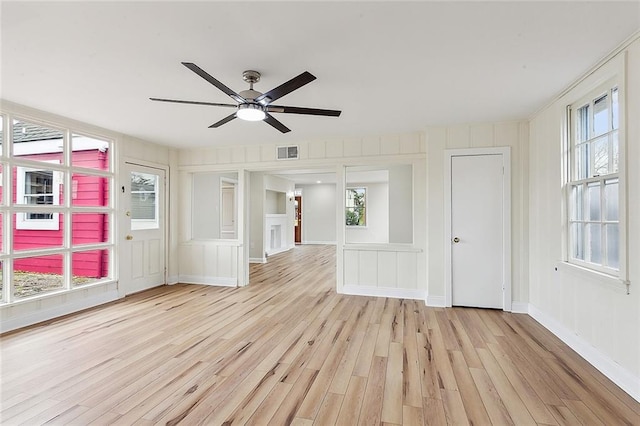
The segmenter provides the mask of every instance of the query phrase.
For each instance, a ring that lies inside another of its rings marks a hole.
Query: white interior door
[[[226,182],[223,181],[221,187],[221,213],[220,217],[221,223],[221,238],[226,239],[237,239],[236,226],[236,213],[237,209],[236,196],[236,188],[235,184]]]
[[[450,232],[451,305],[487,308],[505,308],[506,267],[505,238],[505,198],[504,155],[499,153],[483,155],[455,155],[450,157],[450,197]]]
[[[166,283],[165,274],[165,170],[161,169],[127,163],[124,171],[125,177],[122,184],[122,190],[124,213],[124,235],[122,243],[121,270],[121,281],[126,295],[161,285]]]

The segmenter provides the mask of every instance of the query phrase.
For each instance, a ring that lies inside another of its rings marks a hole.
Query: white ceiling
[[[327,138],[419,131],[429,125],[521,119],[530,116],[640,27],[640,2],[405,2],[90,2],[5,2],[1,3],[1,98],[165,145],[179,147],[261,143],[290,143]],[[231,99],[182,65],[181,61],[193,62],[237,92],[248,88],[241,76],[243,70],[256,69],[264,75],[255,88],[263,93],[306,70],[318,79],[281,99],[278,104],[343,110],[341,118],[280,114],[274,115],[293,131],[283,135],[265,123],[233,121],[215,130],[207,127],[230,113],[228,109],[205,106],[171,104],[148,101],[149,96],[213,102],[231,103]]]

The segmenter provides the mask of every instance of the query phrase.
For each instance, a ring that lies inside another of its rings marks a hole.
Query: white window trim
[[[595,78],[590,87],[582,88],[578,93],[575,87],[573,91],[576,95],[568,102],[563,121],[564,126],[563,167],[563,206],[562,217],[563,225],[562,246],[562,261],[568,265],[576,267],[595,276],[606,275],[618,280],[622,284],[629,286],[628,265],[627,218],[626,205],[627,201],[626,178],[626,148],[627,144],[626,129],[626,92],[625,75],[626,55],[620,55],[619,59],[607,64],[602,71],[608,71],[608,77],[603,77],[601,73],[599,78]],[[570,184],[572,180],[573,167],[575,167],[573,154],[574,134],[572,108],[576,108],[597,97],[597,93],[610,89],[616,85],[618,89],[619,121],[618,131],[619,167],[617,174],[619,181],[619,266],[618,270],[576,259],[571,258],[570,231]]]
[[[345,189],[345,207],[344,212],[345,218],[344,222],[347,229],[367,229],[369,222],[368,215],[369,211],[368,206],[368,196],[369,198],[368,191],[369,193],[368,187],[360,185],[362,186],[347,186]],[[365,193],[365,203],[364,207],[365,211],[365,225],[346,225],[346,212],[350,207],[346,205],[346,191],[351,189],[364,189]]]
[[[52,219],[29,219],[27,218],[30,213],[40,213],[40,211],[36,212],[16,212],[16,229],[23,230],[60,230],[59,217],[59,213],[44,211],[42,213],[52,213]],[[25,196],[25,180],[26,172],[37,171],[48,171],[52,169],[44,167],[40,168],[16,166],[16,205],[24,205],[18,204],[18,200],[23,200]],[[60,206],[60,188],[62,184],[62,176],[63,172],[53,170],[53,202],[52,206]],[[43,163],[57,164],[61,163],[57,160],[51,160],[47,161],[43,161]]]

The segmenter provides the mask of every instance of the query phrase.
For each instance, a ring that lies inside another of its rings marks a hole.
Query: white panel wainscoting
[[[179,282],[184,283],[235,287],[239,285],[238,276],[241,244],[237,241],[212,240],[208,241],[193,240],[179,245]]]
[[[344,282],[342,293],[347,294],[425,300],[427,290],[418,286],[418,257],[422,250],[414,247],[396,244],[348,244],[343,247],[344,259]]]

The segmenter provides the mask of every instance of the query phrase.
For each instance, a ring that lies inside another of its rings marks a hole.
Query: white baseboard
[[[237,278],[225,277],[193,276],[195,275],[180,275],[179,282],[187,284],[196,284],[217,286],[232,287],[236,287],[238,282]]]
[[[516,301],[512,302],[511,312],[514,313],[529,314],[529,304],[525,302],[514,302]]]
[[[303,240],[301,244],[306,245],[335,245],[338,243],[335,241],[311,241]]]
[[[609,357],[601,352],[561,323],[533,305],[529,304],[529,315],[554,334],[592,365],[637,401],[640,402],[640,378],[634,375]]]
[[[93,296],[80,299],[65,303],[46,309],[38,309],[23,315],[5,319],[0,324],[0,333],[3,333],[53,319],[76,312],[110,302],[120,298],[117,288],[114,290],[97,294]],[[9,306],[5,309],[10,309],[13,307]]]
[[[257,263],[262,264],[267,263],[267,259],[263,257],[264,258],[249,258],[249,263]]]
[[[170,276],[168,277],[167,278],[167,285],[173,285],[179,283],[179,277],[177,276]]]
[[[388,288],[384,288],[364,286],[344,285],[341,292],[342,294],[381,297],[398,298],[406,299],[425,300],[425,291],[416,289]]]
[[[426,305],[430,307],[446,307],[445,296],[431,296],[427,295],[426,300]]]
[[[288,251],[294,248],[294,246],[289,246],[291,247],[284,247],[276,249],[271,250],[266,252],[267,254],[267,256],[271,256]]]

